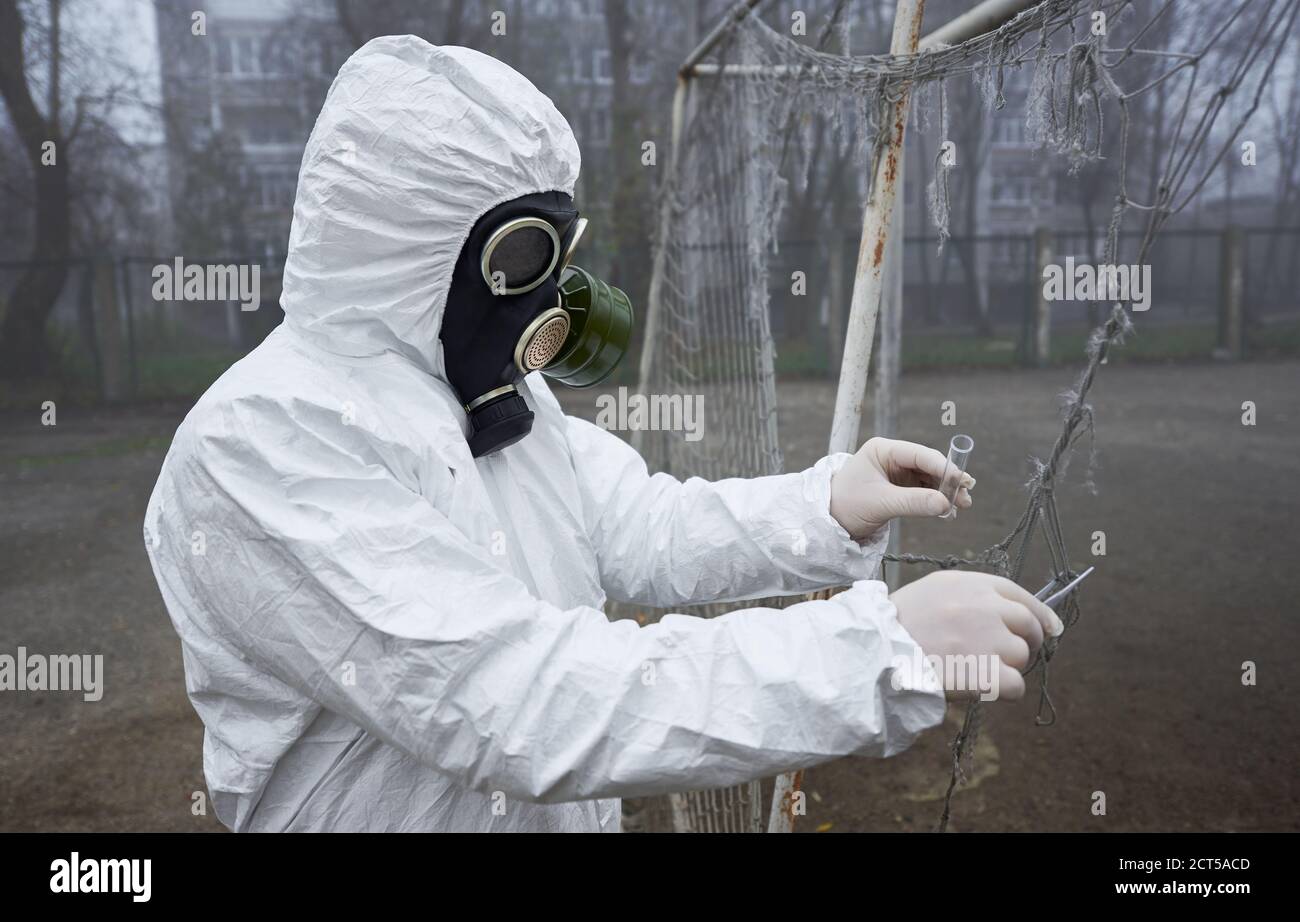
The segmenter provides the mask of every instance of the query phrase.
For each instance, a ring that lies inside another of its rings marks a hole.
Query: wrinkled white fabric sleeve
[[[881,584],[861,581],[829,601],[802,602],[784,610],[748,609],[710,620],[674,615],[645,627],[584,607],[562,610],[537,598],[420,496],[409,490],[332,423],[335,412],[296,410],[291,421],[275,406],[242,412],[236,408],[201,436],[187,482],[225,498],[221,532],[179,577],[202,588],[218,638],[260,669],[468,788],[529,800],[552,801],[639,795],[727,785],[852,753],[885,756],[898,752],[944,715],[944,700],[933,672],[913,672],[919,649],[900,624]],[[243,606],[242,586],[253,581],[284,588],[269,602]]]
[[[568,417],[568,432],[590,537],[596,548],[603,588],[616,600],[663,607],[788,595],[875,578],[889,535],[885,527],[860,544],[830,515],[830,480],[850,455],[837,453],[798,473],[710,482],[696,477],[680,481],[665,473],[650,475],[640,455],[620,438],[584,420]]]

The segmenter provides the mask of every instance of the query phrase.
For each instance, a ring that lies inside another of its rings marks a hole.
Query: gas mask
[[[516,387],[524,375],[535,370],[572,387],[593,386],[608,377],[628,349],[633,315],[627,295],[569,262],[586,226],[566,193],[550,192],[527,195],[493,208],[475,223],[457,259],[440,333],[448,378],[470,419],[470,449],[475,458],[514,444],[530,432],[534,416]]]

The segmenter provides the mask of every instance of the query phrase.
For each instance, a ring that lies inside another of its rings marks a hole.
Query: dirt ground
[[[1298,828],[1295,648],[1300,551],[1300,362],[1119,367],[1104,369],[1093,395],[1098,409],[1096,495],[1084,490],[1085,458],[1078,458],[1059,503],[1075,562],[1098,564],[1082,596],[1083,618],[1067,636],[1050,676],[1058,723],[1035,728],[1036,691],[1020,704],[990,706],[971,781],[954,799],[953,830],[1293,830]],[[105,655],[106,694],[90,704],[75,693],[0,693],[0,830],[214,830],[214,817],[193,815],[192,795],[203,790],[200,725],[184,695],[179,645],[163,610],[141,541],[141,516],[170,436],[186,407],[167,404],[99,412],[61,411],[56,427],[41,427],[38,413],[0,418],[0,652],[93,652]],[[958,429],[974,436],[977,508],[954,521],[908,525],[903,549],[934,553],[975,551],[1006,534],[1023,508],[1028,453],[1047,451],[1059,427],[1054,396],[1070,383],[1070,371],[908,374],[903,389],[901,436],[942,446],[953,431],[940,425],[940,403],[956,401]],[[924,830],[933,827],[948,778],[950,724],[891,761],[844,759],[809,771],[807,831]],[[823,452],[834,394],[831,383],[796,383],[782,387],[780,421],[788,468],[809,464]],[[1036,589],[1047,573],[1040,556],[1027,567],[1025,583]],[[1094,531],[1105,531],[1107,554],[1095,560],[1089,553]],[[1257,426],[1242,426],[1242,402],[1257,403]],[[594,402],[570,397],[571,412],[594,417]],[[1258,684],[1242,685],[1244,661],[1256,663]],[[1096,790],[1106,794],[1106,816],[1090,812]]]

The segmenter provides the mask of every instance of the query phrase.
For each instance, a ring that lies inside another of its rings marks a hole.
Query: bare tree
[[[70,246],[71,195],[69,178],[73,144],[81,123],[81,110],[66,135],[62,125],[61,0],[48,0],[46,113],[39,111],[29,73],[34,64],[26,53],[27,19],[17,0],[0,0],[0,92],[30,166],[34,223],[29,264],[12,291],[0,330],[0,375],[9,378],[33,377],[49,371],[50,353],[45,336],[46,322],[67,277]]]
[[[97,13],[93,6],[57,0],[0,0],[0,94],[13,127],[17,158],[4,169],[7,218],[14,224],[28,226],[27,264],[11,289],[0,329],[0,376],[10,379],[41,376],[54,372],[53,354],[46,336],[47,323],[70,273],[71,261],[146,235],[145,218],[155,200],[141,186],[140,145],[123,136],[114,123],[116,114],[141,101],[137,77],[128,64],[104,53],[103,35],[81,36],[65,27],[76,7],[82,20]]]

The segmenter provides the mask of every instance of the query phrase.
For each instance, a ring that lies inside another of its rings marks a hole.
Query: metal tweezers
[[[1063,585],[1058,577],[1054,577],[1051,581],[1036,593],[1035,597],[1050,607],[1054,608],[1062,601],[1088,576],[1095,570],[1095,566],[1089,568]]]

